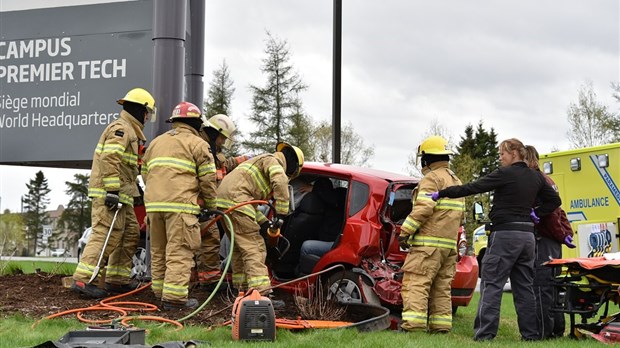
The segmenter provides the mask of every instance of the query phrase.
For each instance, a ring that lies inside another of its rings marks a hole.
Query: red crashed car
[[[343,266],[326,273],[280,287],[292,292],[305,291],[320,280],[321,285],[329,290],[328,295],[337,297],[339,301],[368,303],[396,307],[402,305],[400,291],[403,272],[401,268],[407,253],[400,251],[397,241],[401,225],[412,209],[412,192],[419,182],[415,178],[393,173],[348,165],[307,163],[298,178],[292,181],[295,211],[285,219],[281,232],[287,241],[281,239],[276,248],[268,247],[268,262],[274,286],[303,275],[322,271],[336,265]],[[457,270],[452,283],[452,297],[453,311],[459,306],[467,306],[472,298],[478,275],[478,264],[476,258],[465,254],[468,248],[464,236],[459,238]],[[328,248],[316,254],[301,252],[303,243],[308,240],[327,242]],[[298,188],[313,185],[312,191],[304,194]]]

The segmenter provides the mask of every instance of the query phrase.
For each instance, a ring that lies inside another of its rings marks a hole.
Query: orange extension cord
[[[127,323],[134,320],[144,320],[159,321],[172,324],[178,327],[176,331],[180,330],[183,326],[180,322],[162,317],[154,316],[128,316],[128,312],[149,312],[158,310],[157,306],[153,304],[142,302],[123,301],[113,302],[114,300],[137,293],[151,286],[152,283],[148,283],[143,286],[129,292],[114,296],[104,299],[97,304],[89,307],[79,308],[59,312],[48,316],[33,323],[32,328],[34,328],[43,320],[55,318],[70,314],[76,313],[76,317],[81,321],[90,324],[110,324],[114,321],[120,320],[121,324],[126,327],[131,326]],[[82,313],[90,311],[111,311],[120,313],[120,317],[115,319],[103,320],[93,320],[84,318]]]

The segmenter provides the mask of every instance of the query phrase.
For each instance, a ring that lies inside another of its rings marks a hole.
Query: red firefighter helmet
[[[175,106],[175,107],[170,118],[165,122],[170,123],[180,119],[185,119],[194,118],[201,119],[201,111],[195,104],[188,102],[184,101]]]

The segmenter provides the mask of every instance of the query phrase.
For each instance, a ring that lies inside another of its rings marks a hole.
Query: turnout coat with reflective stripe
[[[137,186],[136,178],[139,173],[138,164],[139,145],[144,143],[146,139],[142,131],[143,125],[130,114],[123,110],[119,118],[108,125],[101,135],[94,153],[89,188],[89,197],[98,198],[105,198],[106,192],[119,192],[120,202],[126,205],[133,206],[133,197],[140,196]]]
[[[408,240],[410,244],[416,246],[430,246],[456,249],[456,242],[458,231],[464,215],[464,198],[451,199],[443,198],[435,202],[425,194],[441,190],[447,187],[455,185],[461,185],[460,179],[449,169],[447,160],[430,164],[422,170],[424,175],[413,194],[413,209],[401,227],[401,235],[416,235]]]
[[[237,204],[253,200],[267,200],[272,192],[275,203],[276,213],[284,215],[288,214],[289,202],[288,179],[285,173],[286,167],[286,162],[284,156],[280,151],[273,154],[265,154],[257,156],[242,163],[225,176],[217,190],[217,206],[222,210],[227,209]],[[246,205],[236,210],[255,219],[259,224],[267,220],[265,216],[256,210],[254,206],[250,205]]]
[[[142,175],[146,186],[144,199],[147,212],[166,212],[200,214],[200,209],[198,202],[199,195],[204,200],[205,209],[215,209],[216,170],[214,160],[208,144],[201,138],[196,130],[184,123],[175,122],[171,130],[159,136],[152,141],[145,154],[142,167]]]

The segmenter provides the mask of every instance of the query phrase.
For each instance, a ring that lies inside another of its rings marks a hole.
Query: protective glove
[[[437,201],[439,198],[439,192],[435,192],[431,193],[426,193],[425,195],[429,197],[434,201]]]
[[[532,207],[530,215],[532,221],[536,224],[538,224],[540,222],[540,218],[536,215],[535,211]]]
[[[572,236],[568,235],[564,238],[564,239],[563,243],[569,248],[576,248],[576,245],[572,244],[573,240]]]
[[[120,201],[119,191],[115,191],[113,192],[108,192],[106,193],[105,202],[104,204],[108,207],[108,209],[112,211],[116,211],[118,209],[119,199]]]
[[[410,246],[408,242],[410,235],[400,235],[398,238],[398,243],[400,248],[403,249],[409,249]]]

